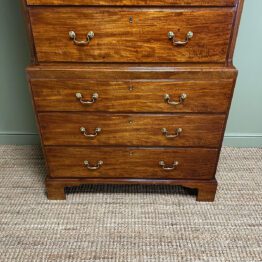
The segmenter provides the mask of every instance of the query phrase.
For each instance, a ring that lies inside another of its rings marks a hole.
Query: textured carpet
[[[84,186],[77,189],[67,189],[67,201],[47,201],[45,194],[44,183],[45,169],[39,147],[27,146],[0,146],[0,261],[109,261],[129,262],[156,261],[166,262],[187,261],[215,261],[219,262],[228,261],[262,261],[262,149],[241,149],[223,148],[217,176],[219,185],[216,201],[212,203],[200,203],[195,201],[195,197],[188,194],[181,187],[157,186]]]

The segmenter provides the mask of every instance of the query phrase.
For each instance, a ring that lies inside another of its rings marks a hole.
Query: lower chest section
[[[206,68],[198,69],[167,67],[146,67],[119,66],[109,67],[93,66],[84,67],[59,69],[51,67],[40,70],[34,67],[28,70],[31,88],[41,135],[49,170],[49,176],[55,178],[124,178],[147,179],[197,179],[201,180],[214,178],[225,125],[236,76],[236,72],[232,69],[227,70],[216,68],[210,69]]]

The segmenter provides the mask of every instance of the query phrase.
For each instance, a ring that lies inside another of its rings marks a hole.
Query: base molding
[[[0,145],[39,145],[40,143],[40,139],[38,134],[28,133],[14,133],[10,132],[8,133],[4,133],[0,132]]]
[[[46,182],[47,195],[49,200],[65,200],[66,196],[64,190],[65,187],[69,187],[78,186],[85,184],[133,184],[156,185],[175,185],[197,190],[197,194],[196,199],[197,201],[210,202],[214,201],[217,188],[217,183],[216,179],[208,180],[195,180],[169,179],[163,180],[165,179],[136,179],[102,178],[74,178],[76,179],[59,178],[59,179],[47,177]]]
[[[223,143],[223,146],[236,147],[241,148],[241,147],[245,148],[249,147],[251,148],[258,147],[262,147],[262,134],[258,133],[254,134],[230,134],[230,133],[225,135]]]

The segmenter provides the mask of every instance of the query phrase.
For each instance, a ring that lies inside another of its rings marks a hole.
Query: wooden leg
[[[199,201],[208,202],[212,202],[216,199],[215,198],[217,187],[217,183],[213,183],[211,184],[200,186],[198,187],[198,191],[196,200]]]
[[[66,198],[64,190],[64,185],[62,184],[56,183],[58,182],[52,183],[50,180],[46,182],[46,184],[47,196],[49,200],[65,200]]]

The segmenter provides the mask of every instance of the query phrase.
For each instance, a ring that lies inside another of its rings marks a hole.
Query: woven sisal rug
[[[59,261],[64,262],[69,261],[144,262],[158,261],[162,262],[190,261],[194,262],[203,261],[241,261],[245,262],[262,261],[262,149],[243,149],[223,148],[217,177],[219,184],[218,192],[214,203],[200,203],[195,201],[195,197],[189,194],[180,187],[159,186],[84,186],[79,188],[67,189],[67,201],[47,201],[45,194],[44,185],[45,169],[39,147],[31,146],[0,146],[0,261]]]

